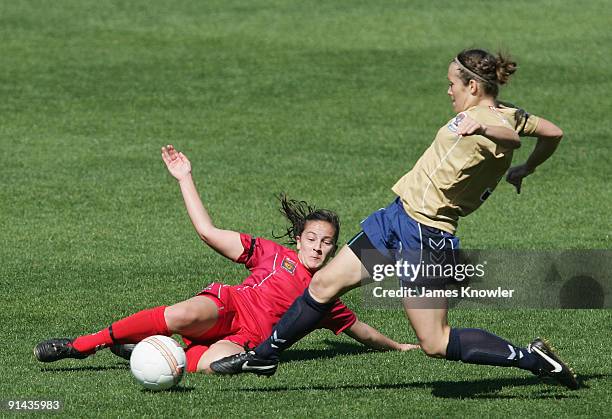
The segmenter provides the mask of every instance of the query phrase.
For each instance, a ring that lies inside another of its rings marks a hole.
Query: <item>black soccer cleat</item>
[[[559,358],[554,349],[545,339],[536,338],[528,347],[529,352],[536,354],[542,359],[542,366],[538,371],[534,372],[541,377],[551,377],[564,386],[570,389],[576,390],[579,386],[574,372],[566,363]]]
[[[276,372],[278,365],[278,361],[265,359],[258,357],[254,351],[248,351],[225,357],[213,362],[210,365],[210,369],[215,373],[223,375],[232,375],[244,373],[252,373],[263,376],[271,376]]]
[[[67,358],[80,359],[84,359],[90,355],[76,350],[72,345],[72,339],[66,338],[54,338],[38,343],[34,349],[34,355],[39,362],[52,362]]]
[[[134,348],[137,345],[133,344],[115,344],[111,346],[110,347],[110,351],[117,356],[129,361]]]

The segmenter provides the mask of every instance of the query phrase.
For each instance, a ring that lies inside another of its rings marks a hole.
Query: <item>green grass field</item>
[[[473,366],[429,359],[421,353],[369,353],[345,338],[317,331],[287,352],[280,370],[273,378],[187,376],[178,391],[147,393],[134,382],[126,363],[105,352],[86,360],[43,365],[34,360],[31,348],[43,338],[91,333],[119,318],[147,307],[184,300],[212,280],[236,284],[246,273],[200,244],[186,216],[176,183],[168,176],[158,153],[161,145],[172,143],[190,157],[201,194],[217,225],[270,238],[284,226],[273,197],[278,191],[339,211],[343,222],[342,240],[356,233],[360,219],[392,200],[390,185],[412,165],[453,112],[445,92],[447,63],[461,48],[477,46],[511,51],[521,67],[501,96],[560,124],[566,136],[557,154],[526,181],[520,197],[504,182],[482,209],[462,222],[459,233],[466,249],[610,249],[612,193],[610,184],[612,5],[609,1],[517,1],[505,3],[454,1],[374,2],[274,1],[5,1],[0,1],[0,145],[0,197],[2,324],[0,399],[62,400],[64,415],[72,417],[112,416],[299,417],[505,416],[608,417],[612,414],[611,310],[455,310],[448,315],[453,326],[486,328],[521,345],[540,335],[548,337],[576,369],[585,387],[574,392],[543,383],[520,370]],[[400,341],[415,340],[401,312],[364,309],[358,290],[343,299],[364,320]],[[515,162],[523,161],[532,147],[528,142],[516,153]]]

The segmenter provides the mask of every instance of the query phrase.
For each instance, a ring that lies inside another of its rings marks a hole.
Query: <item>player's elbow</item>
[[[357,336],[357,340],[358,340],[365,345],[369,346],[375,342],[374,336],[371,332],[371,331],[366,328],[361,328]]]
[[[210,239],[208,235],[204,232],[202,232],[198,231],[198,235],[201,241],[205,243],[206,244],[210,244]]]
[[[350,327],[344,331],[347,335],[359,342],[363,344],[368,346],[373,339],[373,337],[365,323],[358,320],[356,320],[354,324]]]
[[[564,133],[559,127],[555,127],[555,129],[553,133],[552,138],[558,141],[559,141],[563,138],[564,134]]]
[[[210,245],[213,240],[214,242],[214,237],[215,227],[211,225],[206,225],[208,226],[198,226],[197,225],[196,230],[201,241],[208,245]]]
[[[559,127],[554,126],[550,128],[546,131],[545,135],[542,135],[538,138],[541,138],[550,141],[554,141],[558,142],[563,138],[564,134],[564,133]]]
[[[543,120],[538,128],[535,134],[540,139],[544,139],[549,141],[553,140],[559,141],[563,138],[564,134],[561,128],[549,121]]]

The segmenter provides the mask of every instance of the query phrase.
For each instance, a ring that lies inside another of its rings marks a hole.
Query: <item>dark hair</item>
[[[480,49],[471,49],[460,52],[457,56],[457,60],[470,71],[483,79],[478,81],[482,82],[485,94],[497,97],[499,90],[499,86],[507,83],[510,77],[517,70],[517,64],[513,61],[509,55],[505,55],[500,52],[495,56],[484,50]],[[475,78],[459,67],[460,77],[466,86],[470,80]]]
[[[330,223],[334,227],[335,231],[333,239],[334,245],[336,245],[340,231],[340,221],[338,215],[332,211],[324,209],[317,209],[304,201],[299,201],[287,198],[286,194],[280,194],[278,198],[281,205],[280,211],[283,215],[290,223],[290,227],[288,227],[286,233],[279,236],[273,236],[276,238],[288,237],[288,244],[296,245],[296,237],[301,236],[308,221],[322,221]]]

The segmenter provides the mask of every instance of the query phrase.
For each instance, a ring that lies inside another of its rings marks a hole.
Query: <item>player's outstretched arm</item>
[[[525,163],[514,167],[510,168],[506,176],[506,181],[512,184],[520,195],[520,193],[523,179],[533,173],[537,167],[546,161],[556,150],[563,136],[563,131],[557,126],[551,122],[541,117],[540,116],[538,126],[535,131],[531,136],[537,137],[537,142],[532,152]]]
[[[374,349],[383,350],[390,350],[405,351],[417,349],[421,349],[419,345],[411,344],[399,343],[386,336],[374,328],[363,322],[357,320],[352,326],[344,331],[348,336],[365,345]]]
[[[178,181],[187,211],[193,225],[197,233],[201,239],[203,241],[220,254],[234,261],[243,253],[244,249],[238,232],[220,229],[214,225],[200,198],[191,174],[191,163],[184,154],[175,150],[171,144],[161,149],[162,158],[170,174]]]

